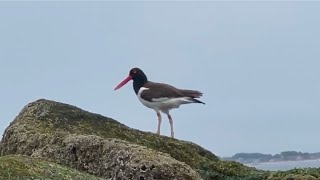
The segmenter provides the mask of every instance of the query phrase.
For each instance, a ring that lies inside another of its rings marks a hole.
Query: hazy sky
[[[276,153],[287,150],[310,152],[320,151],[318,140],[320,136],[320,20],[320,2],[0,2],[0,106],[0,130],[1,134],[26,103],[42,98],[68,103],[90,111],[114,118],[122,123],[139,130],[155,132],[157,124],[156,115],[154,111],[143,106],[136,97],[131,82],[118,91],[113,91],[114,87],[125,78],[132,67],[141,67],[152,81],[168,83],[180,88],[201,90],[205,95],[201,98],[207,105],[191,104],[172,111],[176,138],[194,142],[208,149],[219,156],[229,156],[239,152],[249,152]],[[170,134],[168,121],[164,118],[161,133],[167,136]]]

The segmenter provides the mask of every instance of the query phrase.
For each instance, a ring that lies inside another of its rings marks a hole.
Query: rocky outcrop
[[[93,178],[112,179],[152,179],[167,180],[230,179],[267,179],[271,177],[275,177],[279,178],[284,177],[289,174],[281,174],[259,171],[253,168],[247,167],[239,163],[219,160],[214,154],[193,143],[179,140],[146,132],[139,131],[128,127],[110,118],[105,117],[98,114],[91,113],[70,105],[43,99],[41,99],[25,106],[19,114],[6,129],[0,144],[0,154],[2,159],[8,157],[14,160],[24,163],[29,160],[36,162],[41,158],[43,163],[53,163],[54,167],[58,167],[73,168],[68,170],[81,173],[95,175],[87,179]],[[23,156],[9,156],[14,154]],[[1,169],[1,158],[0,160],[0,171]],[[82,179],[80,178],[70,178],[73,179]]]
[[[130,143],[126,141],[110,136],[111,133],[117,135],[128,136],[130,131],[135,131],[109,118],[87,112],[75,107],[51,101],[44,100],[40,100],[26,106],[22,111],[5,131],[0,148],[1,155],[16,154],[21,154],[39,158],[47,159],[97,176],[106,178],[135,179],[201,179],[200,175],[188,165],[173,158],[168,154],[137,144]],[[144,134],[141,132],[136,132],[136,138],[143,138]]]

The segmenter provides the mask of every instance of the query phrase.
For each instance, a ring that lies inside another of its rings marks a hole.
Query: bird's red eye
[[[136,74],[136,70],[135,71],[134,69],[133,74]]]

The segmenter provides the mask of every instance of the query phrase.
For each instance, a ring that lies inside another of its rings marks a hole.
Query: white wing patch
[[[152,98],[152,101],[155,102],[164,102],[170,99],[166,97],[161,97],[163,98]]]
[[[165,103],[179,105],[184,104],[193,103],[193,101],[191,101],[189,97],[180,97],[178,98],[173,98],[169,99],[163,103]]]

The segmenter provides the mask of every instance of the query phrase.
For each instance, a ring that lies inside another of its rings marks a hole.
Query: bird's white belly
[[[143,99],[139,97],[138,98],[143,105],[149,108],[155,109],[156,110],[160,110],[163,105],[163,103],[161,102],[150,102]]]

